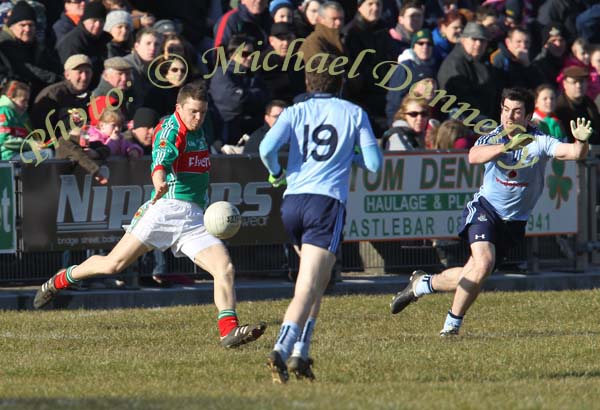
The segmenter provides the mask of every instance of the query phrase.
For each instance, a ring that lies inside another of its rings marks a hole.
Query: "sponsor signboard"
[[[8,163],[0,163],[0,253],[16,253],[16,209],[15,194],[14,173],[12,164]]]
[[[344,233],[345,241],[415,239],[430,238],[455,238],[461,225],[461,217],[464,206],[480,188],[483,178],[483,165],[470,165],[464,153],[431,153],[425,154],[391,154],[385,156],[382,170],[376,175],[360,169],[354,169],[351,176],[346,223]],[[531,235],[549,234],[569,234],[577,232],[576,162],[552,160],[547,165],[544,190],[527,223],[527,233]]]

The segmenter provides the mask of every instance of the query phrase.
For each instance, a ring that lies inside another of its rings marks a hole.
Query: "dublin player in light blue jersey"
[[[382,156],[367,116],[361,108],[335,96],[341,87],[341,76],[327,73],[306,72],[306,83],[308,92],[301,101],[283,111],[260,145],[260,156],[270,174],[269,180],[275,187],[287,183],[281,210],[282,219],[287,232],[300,255],[300,265],[293,298],[285,314],[279,335],[266,364],[271,368],[274,383],[285,383],[288,379],[288,368],[300,379],[314,380],[309,354],[309,346],[323,294],[328,283],[335,258],[336,251],[340,244],[345,217],[345,204],[349,189],[349,180],[352,164],[356,163],[372,172],[377,172],[381,166]],[[278,152],[284,144],[289,144],[287,173],[278,162]]]
[[[589,149],[588,140],[592,132],[590,122],[581,117],[570,124],[572,134],[575,138],[574,144],[562,143],[529,125],[534,109],[534,96],[527,90],[516,87],[503,90],[501,109],[501,125],[490,134],[480,137],[469,153],[469,163],[474,164],[485,164],[483,185],[463,210],[463,225],[459,235],[470,242],[471,256],[464,267],[450,268],[437,275],[429,275],[419,270],[414,272],[407,287],[394,297],[391,304],[391,312],[396,314],[423,295],[438,292],[456,291],[440,336],[458,335],[465,314],[477,297],[485,279],[493,270],[496,263],[509,248],[514,246],[524,238],[526,222],[543,190],[546,162],[552,158],[562,160],[580,160],[586,157]]]

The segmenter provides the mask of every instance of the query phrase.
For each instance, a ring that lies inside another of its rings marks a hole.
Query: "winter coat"
[[[119,140],[112,139],[107,135],[102,133],[98,128],[92,126],[87,129],[88,143],[99,142],[107,146],[110,150],[110,155],[113,156],[129,157],[133,151],[137,152],[139,157],[144,154],[143,149],[132,141],[124,138],[123,134],[119,134],[120,136]]]
[[[20,113],[11,99],[5,95],[0,96],[0,160],[9,160],[14,156],[20,153],[22,145],[24,151],[30,151],[30,145],[25,143],[25,139],[32,130],[27,112]]]
[[[268,45],[268,34],[270,30],[272,18],[267,8],[261,15],[252,15],[242,3],[238,7],[224,14],[216,26],[214,47],[225,46],[225,48],[234,34],[243,34],[253,37],[256,41],[262,41],[262,49]]]
[[[61,120],[68,129],[70,116],[69,110],[75,108],[82,109],[87,112],[91,91],[78,92],[74,89],[68,79],[55,84],[53,84],[43,89],[37,96],[31,110],[31,118],[33,125],[36,129],[46,129],[46,117],[50,123],[54,128]],[[56,111],[50,115],[51,110]]]

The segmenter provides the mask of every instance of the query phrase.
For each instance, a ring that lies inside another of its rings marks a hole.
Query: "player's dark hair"
[[[342,83],[342,75],[329,73],[329,69],[334,59],[330,56],[329,56],[324,66],[325,70],[308,71],[305,73],[307,92],[322,92],[336,94],[340,91]]]
[[[193,82],[187,84],[182,87],[179,91],[177,97],[177,103],[181,105],[189,98],[195,100],[207,102],[208,101],[206,81],[200,79]]]
[[[289,105],[286,101],[278,99],[274,99],[268,103],[265,109],[265,114],[268,115],[273,107],[276,107],[285,108]]]
[[[507,88],[503,89],[501,100],[501,102],[503,105],[506,98],[513,101],[518,101],[523,102],[525,109],[526,115],[533,114],[535,107],[535,98],[532,92],[524,88],[516,87],[511,88]]]

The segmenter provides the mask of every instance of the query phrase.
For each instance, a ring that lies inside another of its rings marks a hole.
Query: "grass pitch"
[[[316,383],[295,381],[293,375],[286,386],[273,385],[265,361],[274,341],[288,300],[239,304],[238,311],[242,321],[264,319],[270,326],[259,341],[236,350],[226,350],[219,347],[215,307],[209,306],[99,311],[0,312],[0,409],[261,409],[589,409],[600,408],[600,320],[600,290],[559,292],[483,293],[465,319],[462,336],[454,340],[440,339],[439,335],[452,295],[436,295],[424,298],[398,315],[390,316],[388,306],[391,296],[326,297],[316,330],[311,354],[315,359]]]

